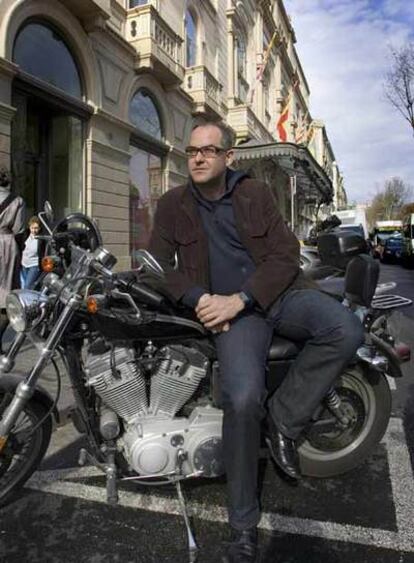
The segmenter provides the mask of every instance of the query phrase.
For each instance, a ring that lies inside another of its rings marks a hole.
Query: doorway
[[[13,95],[13,104],[17,111],[12,125],[12,155],[13,191],[24,198],[28,216],[38,213],[43,207],[46,200],[50,200],[57,219],[71,212],[83,210],[83,122],[79,117],[58,106],[16,89]]]

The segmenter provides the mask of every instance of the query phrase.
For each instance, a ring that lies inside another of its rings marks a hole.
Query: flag
[[[269,43],[263,54],[263,58],[261,64],[257,68],[256,76],[256,80],[254,85],[251,91],[250,100],[250,105],[253,101],[256,87],[258,82],[262,79],[267,63],[269,59],[271,50],[278,35],[277,30],[273,34]]]
[[[281,113],[277,122],[277,130],[280,141],[285,142],[287,141],[287,132],[285,128],[285,124],[289,117],[289,113],[290,103],[292,97],[292,93],[297,87],[299,83],[299,79],[296,79],[292,87],[292,89],[289,93],[284,107]]]
[[[285,142],[287,141],[287,133],[285,128],[285,124],[288,119],[289,115],[289,109],[290,95],[286,104],[279,117],[277,124],[277,130],[279,138],[280,141]]]

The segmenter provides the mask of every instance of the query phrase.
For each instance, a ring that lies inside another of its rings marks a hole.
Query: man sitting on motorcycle
[[[247,563],[255,561],[257,553],[257,526],[260,516],[257,486],[261,423],[266,413],[264,405],[266,399],[265,376],[266,360],[273,333],[303,343],[303,348],[281,385],[267,403],[270,431],[268,443],[274,461],[291,477],[300,478],[300,468],[295,442],[311,418],[321,400],[363,341],[363,329],[358,319],[338,302],[308,285],[300,269],[298,240],[285,224],[268,185],[229,168],[233,160],[233,133],[222,123],[206,122],[194,128],[186,151],[190,176],[186,185],[169,190],[158,202],[149,249],[165,269],[168,289],[176,299],[193,308],[200,321],[213,333],[218,355],[223,413],[223,448],[228,490],[228,510],[231,535],[223,560],[229,563]]]

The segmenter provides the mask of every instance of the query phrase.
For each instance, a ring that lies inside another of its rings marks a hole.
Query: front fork
[[[12,344],[7,354],[0,357],[0,376],[5,373],[9,373],[14,367],[15,363],[15,359],[21,347],[26,339],[26,333],[18,333],[14,339]]]
[[[69,300],[57,322],[53,328],[37,361],[25,380],[18,384],[13,399],[4,412],[0,424],[0,452],[2,451],[7,441],[7,437],[13,426],[16,422],[26,403],[30,399],[34,392],[37,381],[43,370],[51,358],[65,330],[79,306],[81,301],[81,297],[75,296]],[[24,339],[20,340],[20,334],[13,345],[7,358],[11,355],[12,351],[15,356]],[[10,359],[13,363],[14,358]]]

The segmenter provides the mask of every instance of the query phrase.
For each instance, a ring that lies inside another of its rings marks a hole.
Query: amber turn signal
[[[95,314],[104,307],[106,301],[105,296],[101,295],[91,295],[86,299],[86,303],[87,311],[91,314]]]
[[[56,261],[55,257],[51,256],[46,256],[42,259],[41,263],[42,271],[48,273],[53,272],[56,266]]]

